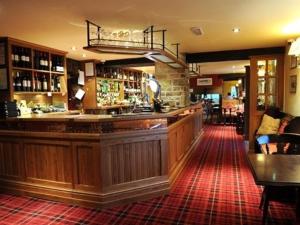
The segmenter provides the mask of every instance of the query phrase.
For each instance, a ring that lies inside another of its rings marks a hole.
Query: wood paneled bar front
[[[165,113],[127,114],[114,117],[110,115],[92,115],[84,114],[72,115],[72,113],[31,115],[17,118],[8,118],[0,121],[0,189],[5,192],[28,195],[76,204],[101,208],[162,195],[167,193],[184,166],[188,161],[193,151],[201,139],[202,129],[202,109],[200,104]]]

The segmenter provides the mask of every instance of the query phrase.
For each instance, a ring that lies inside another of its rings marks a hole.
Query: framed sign
[[[289,89],[290,93],[296,93],[297,85],[297,75],[292,75],[291,77],[290,75]]]
[[[85,76],[88,77],[96,75],[94,73],[94,63],[92,62],[88,62],[86,63],[85,64]]]
[[[198,78],[197,81],[197,86],[203,86],[212,85],[213,84],[212,79],[213,78]]]

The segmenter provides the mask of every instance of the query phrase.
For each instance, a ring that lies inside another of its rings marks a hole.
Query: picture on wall
[[[296,68],[297,66],[297,57],[295,56],[291,56],[290,67],[290,69]]]
[[[290,85],[289,87],[290,93],[296,93],[297,87],[297,75],[291,75],[290,78],[290,83],[289,81]]]
[[[198,78],[197,81],[197,86],[203,86],[212,85],[212,78]]]

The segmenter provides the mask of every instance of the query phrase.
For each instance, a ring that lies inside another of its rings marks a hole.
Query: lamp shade
[[[292,55],[299,56],[300,54],[300,38],[297,38],[291,45],[289,50],[288,55]]]

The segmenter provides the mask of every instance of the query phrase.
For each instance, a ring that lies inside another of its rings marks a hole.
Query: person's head
[[[231,96],[231,93],[229,92],[226,94],[229,96]]]

